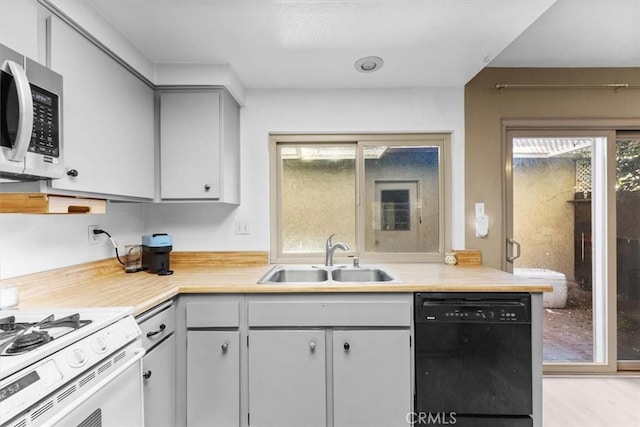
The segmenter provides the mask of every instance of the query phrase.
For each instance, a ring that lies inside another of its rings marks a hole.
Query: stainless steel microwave
[[[62,136],[62,113],[63,81],[62,76],[5,46],[0,44],[0,177],[15,180],[32,180],[61,178],[65,172]]]

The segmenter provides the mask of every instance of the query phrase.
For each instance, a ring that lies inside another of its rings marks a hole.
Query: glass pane
[[[543,298],[543,361],[553,363],[594,361],[592,283],[592,222],[591,217],[592,171],[591,138],[513,138],[513,238],[521,244],[521,256],[514,261],[514,274],[529,278],[542,279],[554,286],[553,292],[545,292]]]
[[[381,190],[381,214],[382,222],[380,226],[382,231],[405,231],[410,230],[410,220],[411,222],[409,190]]]
[[[623,139],[617,141],[617,174],[616,181],[617,221],[617,325],[618,359],[628,361],[640,361],[640,139]]]
[[[366,145],[364,149],[365,165],[364,169],[365,185],[365,251],[370,252],[438,252],[440,247],[440,203],[439,160],[440,156],[439,147],[427,146],[400,146]]]
[[[282,165],[281,187],[282,197],[282,249],[284,253],[292,254],[299,253],[323,253],[326,239],[330,234],[337,234],[336,241],[346,242],[353,250],[357,250],[355,235],[355,200],[356,180],[355,164],[356,146],[294,146],[288,145],[279,148]]]

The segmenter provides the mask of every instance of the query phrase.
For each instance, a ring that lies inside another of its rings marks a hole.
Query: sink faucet
[[[328,237],[326,243],[325,266],[329,267],[333,267],[333,256],[336,249],[340,249],[344,251],[348,251],[350,249],[348,245],[344,243],[340,242],[333,244],[331,239],[337,234],[333,234]]]

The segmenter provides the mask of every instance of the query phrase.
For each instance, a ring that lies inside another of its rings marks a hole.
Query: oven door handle
[[[6,156],[9,161],[22,162],[24,159],[31,141],[34,112],[32,95],[29,82],[25,71],[22,66],[12,61],[8,60],[2,64],[2,70],[9,73],[13,76],[15,83],[19,107],[18,127],[14,145],[8,152]]]
[[[93,386],[85,393],[74,401],[73,404],[66,407],[60,412],[47,421],[42,427],[47,427],[52,426],[59,422],[90,398],[99,391],[136,363],[140,362],[140,371],[142,371],[142,359],[145,354],[145,349],[141,347],[133,350],[134,356],[130,359],[127,362],[101,381]]]

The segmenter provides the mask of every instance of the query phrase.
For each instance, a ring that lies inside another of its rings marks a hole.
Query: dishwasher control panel
[[[465,323],[469,322],[486,323],[531,323],[530,294],[467,294],[417,293],[415,297],[416,322]]]

